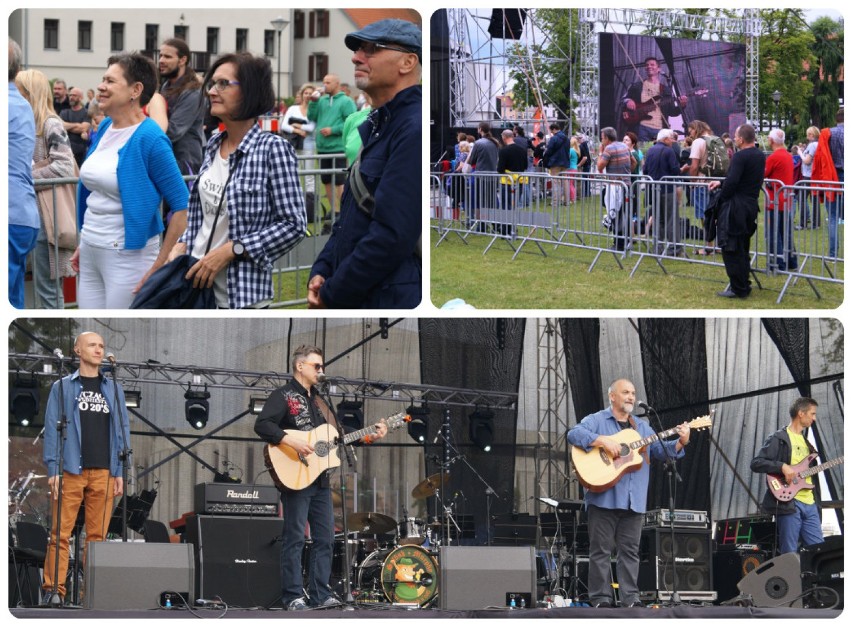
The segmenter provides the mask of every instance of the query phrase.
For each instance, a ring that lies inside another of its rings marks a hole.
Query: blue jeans
[[[282,600],[285,606],[291,601],[303,596],[302,561],[306,523],[310,523],[310,531],[312,543],[308,568],[309,572],[307,591],[311,604],[318,605],[332,595],[329,583],[331,575],[334,541],[334,515],[330,487],[319,487],[320,478],[310,486],[299,491],[282,492],[281,497],[284,523],[281,553],[281,566]]]
[[[791,502],[795,505],[797,512],[790,514],[784,514],[776,516],[779,541],[779,549],[781,554],[794,552],[798,550],[799,539],[801,538],[803,546],[824,542],[817,504],[807,505],[795,499]]]
[[[61,278],[58,287],[56,280],[50,277],[49,245],[45,231],[40,230],[32,260],[34,280],[35,308],[42,309],[64,309],[64,295],[62,289]]]
[[[19,309],[25,308],[24,288],[27,256],[35,247],[39,229],[25,226],[10,224],[8,228],[8,255],[9,259],[8,282],[8,292],[9,300],[12,306]]]
[[[707,187],[702,186],[692,188],[693,194],[693,201],[696,219],[703,220],[705,214],[707,203]]]
[[[843,193],[835,195],[834,200],[826,200],[825,204],[828,218],[829,242],[829,257],[837,257],[837,246],[838,240],[837,233],[838,221],[843,215]],[[838,170],[838,178],[841,183],[845,180],[843,170]]]

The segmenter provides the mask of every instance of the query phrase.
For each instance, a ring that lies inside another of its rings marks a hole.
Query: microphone
[[[58,359],[63,360],[64,356],[60,348],[54,348],[53,353]]]
[[[641,400],[640,400],[636,402],[637,406],[647,411],[651,410],[651,407],[645,402]]]
[[[317,376],[318,383],[322,383],[331,382],[331,378],[327,376],[324,372],[319,372]]]
[[[106,356],[107,359],[114,368],[116,364],[116,359],[114,354],[109,352]]]

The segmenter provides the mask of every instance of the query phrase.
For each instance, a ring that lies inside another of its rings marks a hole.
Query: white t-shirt
[[[199,187],[199,195],[203,212],[203,222],[193,244],[190,254],[200,260],[204,255],[210,240],[217,207],[221,198],[221,208],[215,231],[212,236],[210,251],[222,245],[229,241],[229,220],[227,210],[227,196],[222,197],[229,173],[228,160],[223,158],[217,152],[210,167],[201,175],[196,183]],[[228,307],[227,283],[227,265],[214,278],[214,293],[218,307]]]
[[[84,162],[80,170],[80,177],[83,183],[91,192],[87,200],[87,207],[80,239],[90,246],[101,248],[125,249],[125,224],[117,176],[118,153],[138,128],[138,124],[124,128],[116,128],[112,126],[106,130],[96,149]],[[153,236],[146,245],[158,242],[159,236]]]
[[[811,178],[812,174],[813,160],[817,147],[818,143],[816,142],[810,142],[803,151],[803,155],[810,155],[811,159],[810,164],[805,163],[804,158],[802,161],[802,176],[804,177]]]
[[[694,159],[698,159],[698,176],[706,176],[703,171],[707,162],[707,158],[706,141],[700,137],[695,139],[694,139],[691,145],[690,156],[690,160]]]

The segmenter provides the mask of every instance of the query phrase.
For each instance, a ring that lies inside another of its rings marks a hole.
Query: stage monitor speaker
[[[800,558],[799,553],[787,553],[759,565],[736,584],[742,594],[750,596],[754,606],[761,607],[802,607],[801,595],[802,589]]]
[[[87,609],[109,610],[154,609],[159,607],[161,592],[175,592],[192,598],[194,593],[193,549],[191,545],[175,543],[171,544],[128,542],[92,542],[88,544],[85,572],[86,585],[84,603]]]
[[[492,9],[492,13],[489,24],[488,31],[492,38],[497,39],[508,39],[517,40],[521,38],[523,29],[523,25],[526,15],[526,9]]]
[[[534,547],[528,546],[509,547],[453,546],[441,546],[439,555],[440,575],[439,589],[441,610],[476,610],[491,607],[505,607],[509,605],[507,598],[512,594],[516,598],[523,597],[527,607],[535,607],[537,601],[536,588],[536,565]]]
[[[188,518],[186,534],[187,540],[195,546],[195,568],[197,597],[207,599],[220,598],[231,607],[267,607],[280,602],[281,592],[280,564],[282,523],[281,519],[195,515]]]
[[[813,587],[830,588],[831,590],[816,590],[806,597],[806,603],[809,607],[818,608],[834,607],[834,609],[843,609],[844,556],[843,541],[843,536],[838,535],[827,537],[823,543],[805,547],[800,551],[802,584],[803,592],[807,593]]]
[[[713,556],[713,588],[718,592],[718,601],[724,601],[738,597],[737,582],[747,575],[761,564],[767,561],[769,556],[767,552],[758,550],[733,549],[727,550],[719,549]]]
[[[673,545],[670,529],[659,527],[643,529],[640,545],[639,590],[643,600],[668,600],[674,588],[674,579],[677,574],[677,591],[683,600],[711,601],[716,599],[716,593],[713,587],[712,570],[711,538],[709,529],[676,528]]]

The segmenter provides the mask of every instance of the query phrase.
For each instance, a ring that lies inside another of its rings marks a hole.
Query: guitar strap
[[[320,394],[315,394],[313,397],[318,409],[328,423],[336,429],[338,433],[342,433],[333,413],[326,402]]]
[[[628,421],[632,429],[641,435],[637,427],[634,417],[630,414],[628,414]],[[650,464],[649,453],[646,446],[641,453],[644,458],[646,463]]]

